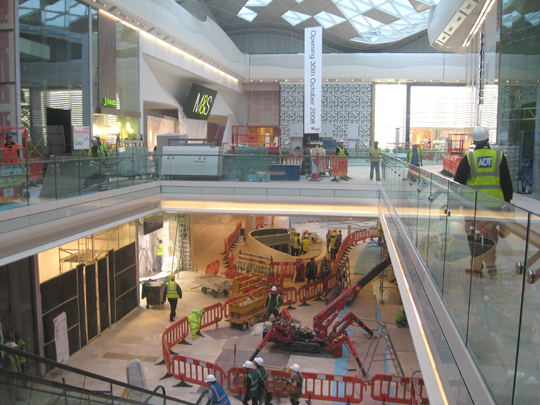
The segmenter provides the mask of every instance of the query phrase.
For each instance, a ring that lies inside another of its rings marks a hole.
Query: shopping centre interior
[[[8,0],[0,10],[0,36],[3,40],[0,110],[0,339],[1,349],[0,404],[76,403],[200,403],[209,389],[204,377],[214,374],[233,404],[243,402],[246,360],[263,357],[267,374],[266,386],[274,404],[289,400],[284,381],[294,364],[299,365],[305,382],[301,398],[311,404],[335,403],[476,404],[512,405],[537,403],[540,396],[540,330],[538,289],[540,249],[540,136],[536,136],[540,95],[540,2],[513,0]],[[472,147],[471,132],[477,126],[487,127],[491,148],[504,153],[515,193],[507,204],[452,180],[457,166]],[[309,120],[308,55],[312,33],[321,32],[317,127]],[[279,317],[264,321],[266,297],[275,285],[284,302]],[[173,274],[182,291],[173,321],[166,290]],[[295,256],[294,231],[307,236],[308,251]],[[414,168],[407,162],[414,143],[420,152],[422,167]],[[23,339],[27,357],[6,344]],[[312,258],[317,269],[313,282],[306,272]],[[15,153],[7,147],[9,137],[18,145]],[[205,310],[199,319],[191,318],[194,310]],[[408,325],[398,322],[403,307]],[[9,368],[13,357],[23,368]]]

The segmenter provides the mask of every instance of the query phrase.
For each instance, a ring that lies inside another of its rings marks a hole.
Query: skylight
[[[257,13],[251,10],[246,7],[242,7],[242,8],[238,13],[238,17],[239,17],[249,22],[251,22],[257,15]]]
[[[254,7],[262,7],[266,6],[272,2],[272,0],[248,0],[245,5],[245,6]]]
[[[330,28],[345,21],[346,21],[346,19],[330,13],[324,11],[315,15],[314,18],[326,29]]]
[[[290,11],[290,10],[288,11],[282,15],[282,19],[283,18],[292,25],[294,26],[310,18],[312,16],[294,11]]]

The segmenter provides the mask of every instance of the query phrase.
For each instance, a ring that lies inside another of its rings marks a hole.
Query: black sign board
[[[163,228],[163,217],[160,215],[157,215],[145,218],[144,217],[143,224],[143,231],[144,235],[146,235],[162,228]]]
[[[207,88],[197,84],[192,84],[184,112],[187,118],[201,120],[208,120],[211,110],[217,95],[217,91]]]

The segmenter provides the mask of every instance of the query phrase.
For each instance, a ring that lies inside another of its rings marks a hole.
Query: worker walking
[[[378,141],[374,141],[374,146],[370,148],[370,180],[373,180],[373,171],[375,170],[376,177],[376,181],[380,181],[381,180],[380,175],[380,169],[379,167],[381,150],[378,146]]]
[[[490,201],[481,202],[481,198],[477,198],[478,204],[482,206],[488,206],[493,209],[502,209],[504,204],[502,201],[509,202],[513,199],[513,188],[507,160],[502,151],[498,152],[491,149],[489,143],[489,130],[482,126],[478,126],[471,132],[475,150],[467,154],[466,158],[462,159],[456,171],[454,181],[468,186],[501,200],[501,204]],[[488,275],[493,276],[497,275],[496,258],[496,247],[499,236],[506,237],[505,231],[498,228],[498,223],[492,221],[480,220],[475,221],[465,220],[465,230],[468,235],[469,246],[471,253],[471,270],[474,275],[481,277],[482,273],[483,262],[486,263]],[[475,232],[469,232],[472,226],[482,234],[494,242],[494,247],[484,254],[482,259],[474,259],[483,251],[479,244],[475,252]]]
[[[257,395],[259,387],[260,375],[257,371],[254,365],[251,361],[247,361],[242,365],[246,370],[245,386],[246,392],[243,401],[242,400],[243,405],[249,405],[249,400],[251,399],[253,405],[258,405],[258,399]]]
[[[162,269],[164,247],[163,246],[163,241],[159,238],[158,243],[156,249],[156,258],[155,262],[156,266],[156,273],[160,273]]]
[[[199,336],[204,337],[200,331],[200,328],[203,315],[205,311],[204,309],[193,309],[191,314],[188,318],[190,325],[191,332],[192,336],[193,341],[194,340]]]
[[[291,405],[299,405],[299,400],[302,394],[303,382],[303,378],[300,372],[300,366],[297,364],[293,364],[290,369],[290,378],[287,382],[285,389],[289,394],[289,397]]]
[[[418,148],[417,142],[411,142],[412,149],[409,150],[408,157],[408,162],[412,167],[409,168],[409,172],[408,177],[413,183],[419,175],[419,171],[417,168],[423,165],[422,160],[422,156],[421,152]],[[404,180],[408,180],[405,177]]]
[[[216,377],[212,374],[208,374],[205,378],[205,382],[210,386],[207,392],[208,398],[207,405],[230,405],[230,401],[224,390],[223,386],[217,381]]]
[[[264,318],[264,322],[268,321],[271,314],[273,314],[276,319],[279,315],[279,308],[283,303],[282,299],[281,294],[278,294],[276,286],[272,286],[270,295],[268,294],[265,305],[267,312]]]
[[[264,400],[264,404],[267,405],[268,403],[266,387],[266,371],[264,367],[264,360],[260,357],[256,357],[253,362],[255,368],[259,375],[259,381],[257,395],[257,401],[260,405]]]
[[[23,352],[26,352],[26,346],[25,342],[21,339],[21,336],[19,332],[15,332],[15,342],[17,346],[17,349]],[[22,374],[23,373],[25,373],[26,359],[24,356],[19,355],[18,358]]]
[[[172,322],[175,320],[177,303],[178,303],[178,299],[182,299],[182,291],[179,285],[175,281],[175,275],[171,273],[170,279],[167,283],[167,288],[165,291],[165,295],[163,298],[163,303],[166,297],[170,304],[171,309],[170,314],[170,321]]]
[[[330,257],[333,261],[336,257],[337,253],[336,243],[337,245],[337,233],[335,229],[334,228],[334,233],[333,231],[331,236],[330,243],[330,249],[331,255]]]

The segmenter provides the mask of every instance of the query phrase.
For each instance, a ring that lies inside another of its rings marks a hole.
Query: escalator
[[[74,404],[83,405],[106,404],[147,404],[180,405],[198,405],[202,399],[203,395],[194,403],[167,396],[164,386],[157,386],[153,391],[145,388],[144,375],[140,378],[134,378],[126,383],[108,378],[59,363],[11,348],[0,344],[2,356],[0,371],[0,405],[44,404],[51,405],[60,404],[67,405]],[[15,371],[10,369],[11,361],[15,356],[24,356],[26,360],[26,372]],[[44,376],[38,376],[40,370]],[[133,381],[137,382],[136,386]]]

